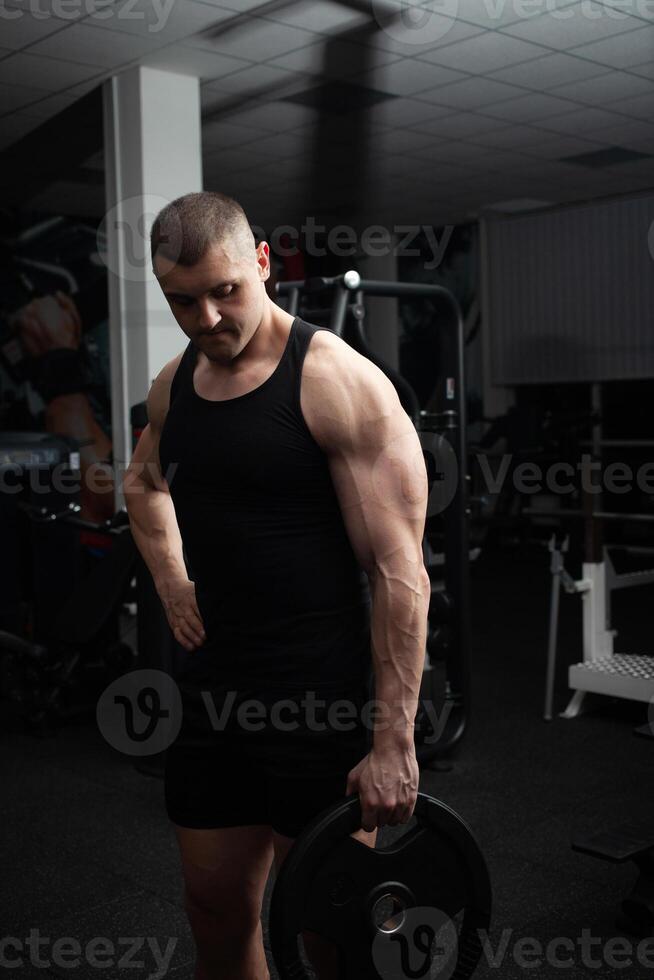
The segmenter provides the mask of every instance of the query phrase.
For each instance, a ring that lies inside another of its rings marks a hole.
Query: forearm
[[[87,396],[81,392],[57,396],[48,403],[45,410],[46,429],[50,432],[64,434],[73,438],[80,443],[81,460],[89,465],[95,462],[108,459],[111,452],[111,442],[98,424],[94,416]]]
[[[83,517],[91,520],[102,521],[110,518],[114,511],[114,480],[110,460],[112,449],[111,442],[94,417],[88,398],[84,393],[72,393],[55,397],[47,404],[45,412],[45,423],[47,431],[73,438],[79,443],[81,481],[80,496]]]
[[[422,562],[402,561],[402,567],[392,571],[377,569],[371,579],[372,612],[371,617],[372,653],[377,711],[374,727],[374,749],[407,748],[413,744],[413,733],[423,669],[427,634],[427,621],[431,588],[429,578]]]
[[[123,488],[132,534],[136,545],[153,577],[156,588],[160,594],[165,590],[167,582],[188,578],[183,555],[183,546],[170,493],[152,487],[128,469]]]

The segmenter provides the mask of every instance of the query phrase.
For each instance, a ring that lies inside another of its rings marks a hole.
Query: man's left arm
[[[312,427],[326,455],[347,532],[357,558],[369,577],[372,601],[372,656],[377,707],[372,752],[350,773],[347,790],[361,795],[364,830],[410,820],[419,783],[414,743],[414,725],[424,661],[431,584],[423,560],[422,544],[428,496],[427,473],[418,434],[401,405],[394,386],[376,366],[341,342],[332,346],[332,371],[322,371],[321,408]]]

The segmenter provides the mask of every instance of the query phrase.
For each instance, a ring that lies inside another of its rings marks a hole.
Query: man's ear
[[[270,263],[270,249],[269,244],[265,241],[261,241],[256,249],[257,259],[259,270],[260,281],[264,282],[269,278],[271,270]]]

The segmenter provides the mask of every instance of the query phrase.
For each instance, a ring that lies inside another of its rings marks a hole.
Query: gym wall
[[[654,378],[654,340],[651,327],[654,304],[654,194],[650,193],[588,205],[564,207],[517,217],[492,219],[487,222],[487,256],[485,272],[492,384],[499,385],[558,382],[586,382]]]

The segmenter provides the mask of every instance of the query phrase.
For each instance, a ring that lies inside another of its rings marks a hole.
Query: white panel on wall
[[[639,196],[554,209],[526,215],[490,219],[487,224],[488,252],[486,268],[487,328],[490,332],[491,380],[496,385],[654,378],[654,193]]]

